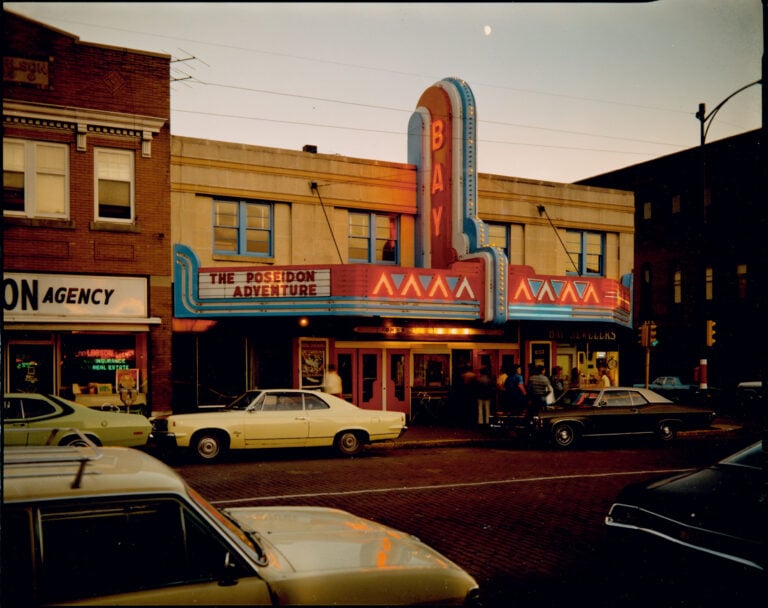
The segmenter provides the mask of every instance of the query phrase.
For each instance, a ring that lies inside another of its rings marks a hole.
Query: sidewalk
[[[486,444],[502,444],[515,441],[514,437],[502,436],[487,429],[471,428],[463,428],[455,426],[438,426],[414,424],[398,439],[390,441],[373,444],[373,446],[403,448],[464,446]],[[719,436],[738,433],[743,429],[743,425],[725,418],[717,418],[709,429],[689,431],[683,431],[677,434],[681,437],[702,435],[713,436]]]

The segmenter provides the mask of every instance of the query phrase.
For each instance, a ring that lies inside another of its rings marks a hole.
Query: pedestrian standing
[[[554,398],[555,400],[560,397],[563,393],[565,389],[564,385],[563,368],[560,366],[556,366],[553,370],[551,381],[554,391]]]
[[[607,368],[601,368],[600,373],[600,383],[601,387],[606,388],[610,387],[611,383]]]
[[[467,365],[461,375],[461,405],[463,411],[469,412],[477,407],[478,391],[478,382],[477,375],[469,364]]]
[[[327,371],[323,380],[323,391],[339,398],[343,398],[342,380],[336,370],[336,366],[333,364],[329,364]]]
[[[506,382],[509,376],[505,367],[501,367],[499,375],[496,380],[497,392],[497,398],[496,402],[498,407],[505,406],[507,401],[506,392]]]
[[[526,408],[527,402],[527,393],[520,366],[515,366],[514,370],[508,377],[505,383],[505,406],[515,411],[520,411]]]
[[[478,426],[488,426],[490,419],[491,400],[495,391],[495,386],[493,380],[487,367],[483,367],[481,370],[477,380],[477,422]]]
[[[536,415],[540,409],[546,406],[547,395],[553,392],[553,388],[547,375],[545,366],[541,365],[537,367],[537,373],[531,375],[529,379],[528,393],[530,401],[530,415]]]

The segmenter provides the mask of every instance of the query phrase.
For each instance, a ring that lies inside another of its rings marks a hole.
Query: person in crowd
[[[547,394],[553,392],[553,388],[549,379],[546,374],[546,367],[540,364],[536,369],[536,373],[530,376],[528,386],[528,393],[530,404],[529,410],[530,415],[535,415],[541,408],[545,407],[546,403]]]
[[[600,383],[601,387],[606,388],[611,386],[611,383],[607,368],[604,367],[600,369]]]
[[[460,398],[462,410],[462,418],[467,417],[471,420],[468,415],[469,411],[473,413],[477,407],[478,393],[478,377],[471,365],[466,365],[461,373],[460,384]]]
[[[490,419],[491,402],[495,392],[495,385],[488,368],[483,366],[477,379],[477,425],[483,427],[488,426]]]
[[[564,383],[563,370],[562,366],[554,366],[551,381],[554,391],[554,399],[559,398],[563,393],[565,389]]]
[[[323,391],[339,398],[343,398],[342,380],[338,373],[337,373],[335,364],[329,364],[327,371],[323,380]]]
[[[526,408],[527,402],[527,393],[520,365],[514,367],[513,373],[509,375],[505,383],[505,406],[518,411]]]
[[[579,388],[581,383],[580,373],[578,367],[573,367],[571,373],[570,384],[570,388]]]
[[[507,399],[505,393],[506,389],[505,386],[508,376],[506,367],[501,367],[500,372],[496,380],[497,390],[497,400],[496,402],[499,407],[506,405]]]

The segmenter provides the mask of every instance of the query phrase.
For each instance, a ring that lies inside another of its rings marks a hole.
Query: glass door
[[[405,350],[386,350],[387,361],[386,380],[386,409],[392,411],[398,411],[409,414],[407,382],[410,375],[408,362],[409,360],[409,351]]]
[[[358,378],[359,400],[357,404],[361,408],[377,410],[383,409],[382,404],[381,359],[381,349],[360,349],[358,352]]]

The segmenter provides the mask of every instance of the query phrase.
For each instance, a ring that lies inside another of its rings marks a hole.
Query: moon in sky
[[[492,32],[492,27],[489,25],[485,25],[483,28],[484,35],[486,36],[490,36]]]

